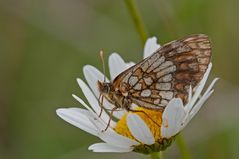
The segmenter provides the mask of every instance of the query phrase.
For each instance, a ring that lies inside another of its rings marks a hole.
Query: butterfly
[[[168,43],[163,45],[150,56],[119,74],[114,80],[110,82],[98,81],[98,88],[101,96],[115,106],[110,113],[118,109],[125,109],[129,111],[133,111],[132,104],[148,109],[151,109],[159,111],[163,111],[171,99],[176,97],[181,98],[184,104],[188,101],[188,96],[189,88],[195,88],[202,78],[207,69],[211,59],[211,45],[208,36],[203,34],[196,34],[177,40]]]

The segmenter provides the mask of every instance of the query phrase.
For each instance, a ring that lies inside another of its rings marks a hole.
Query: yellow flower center
[[[144,121],[151,131],[156,141],[160,140],[161,138],[160,130],[162,121],[162,112],[160,111],[146,109],[138,107],[136,110],[136,112],[129,112],[124,115],[117,123],[116,128],[115,126],[115,131],[120,134],[129,138],[136,140],[130,132],[126,122],[127,115],[130,113],[133,113],[139,115]],[[144,112],[146,113],[143,113]]]
[[[168,146],[170,146],[173,141],[175,137],[174,136],[170,138],[162,138],[161,136],[161,132],[162,116],[162,112],[160,111],[146,109],[139,107],[138,107],[135,112],[132,112],[132,111],[125,114],[117,123],[115,128],[114,128],[117,133],[137,141],[131,133],[127,125],[127,116],[129,113],[133,113],[139,115],[144,121],[149,128],[154,137],[155,141],[155,143],[151,145],[147,145],[142,143],[140,145],[134,146],[133,145],[134,149],[133,151],[146,154],[150,154],[151,153],[165,150]]]

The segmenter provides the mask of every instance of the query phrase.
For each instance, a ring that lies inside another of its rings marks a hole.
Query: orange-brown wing
[[[130,100],[137,105],[143,107],[153,109],[163,109],[173,97],[180,97],[186,104],[188,97],[188,90],[190,85],[194,88],[198,84],[202,78],[210,62],[211,54],[211,46],[207,35],[199,34],[197,35],[193,35],[179,40],[173,41],[162,46],[154,53],[149,57],[147,58],[123,72],[115,78],[113,82],[116,89],[117,89]]]

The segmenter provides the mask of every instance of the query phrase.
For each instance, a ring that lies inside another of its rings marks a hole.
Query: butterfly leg
[[[99,117],[101,117],[103,110],[103,99],[104,99],[102,95],[99,95],[98,102],[101,109],[100,110]]]
[[[106,127],[103,131],[106,131],[110,125],[111,121],[113,117],[113,112],[117,110],[118,107],[115,106],[111,111],[109,115],[110,115],[109,118],[109,120]]]
[[[137,113],[142,113],[147,116],[150,120],[160,128],[161,126],[155,121],[145,112],[142,110],[136,110],[129,108],[127,108],[127,111]]]

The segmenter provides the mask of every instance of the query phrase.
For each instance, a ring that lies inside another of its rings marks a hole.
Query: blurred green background
[[[133,153],[123,154],[99,154],[90,152],[86,149],[91,144],[100,140],[68,124],[55,115],[55,110],[60,107],[81,107],[71,96],[72,93],[82,96],[75,79],[79,77],[83,77],[82,68],[85,64],[91,64],[101,68],[101,63],[99,57],[99,50],[104,48],[106,58],[113,51],[119,52],[126,61],[139,61],[142,57],[143,49],[140,38],[136,31],[124,1],[117,1],[103,0],[99,1],[89,0],[1,0],[0,5],[0,125],[0,159],[48,159],[111,158],[120,159],[132,157],[137,158],[147,158],[146,156]],[[194,159],[217,159],[232,158],[237,159],[239,155],[239,117],[238,113],[239,85],[239,27],[238,10],[239,2],[235,0],[153,0],[149,1],[137,0],[138,6],[150,36],[157,36],[160,44],[195,33],[204,33],[210,36],[213,47],[213,61],[214,67],[210,78],[217,76],[221,78],[215,88],[215,93],[194,119],[182,132]],[[174,143],[164,154],[166,159],[179,158],[178,149]]]

